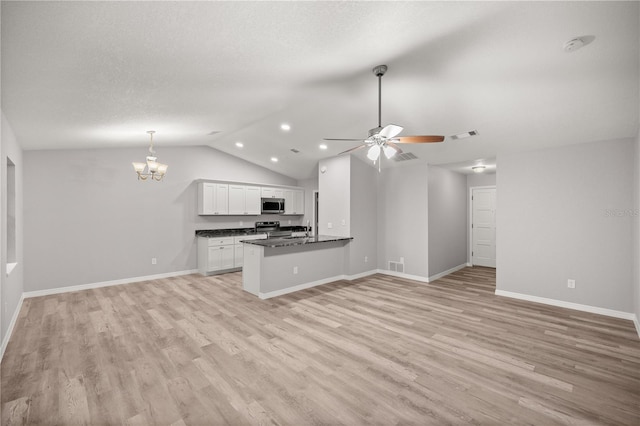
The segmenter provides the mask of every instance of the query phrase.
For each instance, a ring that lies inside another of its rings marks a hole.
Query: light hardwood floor
[[[251,424],[305,425],[484,424],[593,424],[640,425],[640,343],[632,322],[495,296],[495,271],[488,268],[466,268],[430,284],[377,275],[350,282],[339,282],[264,301],[242,291],[240,273],[212,277],[186,276],[29,299],[25,301],[1,366],[2,424],[161,424],[184,425]]]

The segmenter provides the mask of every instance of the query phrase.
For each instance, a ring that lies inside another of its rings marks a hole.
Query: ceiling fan
[[[369,130],[367,139],[362,139],[326,138],[323,140],[356,141],[363,141],[364,143],[358,146],[342,152],[338,155],[355,151],[365,147],[369,147],[367,157],[375,163],[383,151],[388,160],[396,154],[402,153],[402,149],[396,144],[401,143],[426,143],[443,142],[444,136],[433,135],[411,136],[398,137],[404,128],[393,124],[389,124],[384,127],[381,126],[381,81],[388,68],[386,65],[380,65],[373,68],[372,72],[378,79],[378,127]]]

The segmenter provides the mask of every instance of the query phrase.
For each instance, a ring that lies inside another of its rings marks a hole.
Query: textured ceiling
[[[367,130],[377,125],[377,82],[370,68],[385,63],[390,69],[383,79],[382,122],[404,126],[403,135],[438,134],[448,136],[476,128],[478,137],[406,148],[420,159],[401,163],[383,162],[383,166],[425,161],[432,164],[461,163],[495,156],[500,152],[636,136],[639,118],[640,15],[638,2],[92,2],[2,2],[2,109],[25,150],[133,146],[147,146],[146,130],[155,129],[160,161],[163,146],[207,145],[300,180],[316,175],[318,160],[338,153],[358,143],[329,141],[327,151],[318,150],[323,137],[366,138]],[[595,40],[577,52],[564,53],[562,45],[577,36],[595,36]],[[284,121],[293,127],[288,133],[279,128]],[[242,150],[235,147],[237,140],[244,143]]]

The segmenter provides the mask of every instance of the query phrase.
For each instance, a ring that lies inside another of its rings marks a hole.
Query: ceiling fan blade
[[[403,127],[392,124],[390,124],[386,126],[378,133],[378,135],[387,138],[392,138],[402,132],[403,128]]]
[[[397,143],[429,143],[442,142],[445,138],[444,136],[434,135],[425,135],[421,136],[407,136],[394,138],[393,141]]]
[[[395,149],[397,154],[399,154],[403,153],[403,150],[396,144],[392,142],[388,141],[385,143],[389,146],[390,146]]]
[[[337,155],[340,155],[352,152],[362,148],[366,146],[367,146],[367,144],[364,144],[360,145],[342,152]]]
[[[323,140],[332,141],[362,141],[366,139],[360,138],[355,139],[337,138],[323,138]]]

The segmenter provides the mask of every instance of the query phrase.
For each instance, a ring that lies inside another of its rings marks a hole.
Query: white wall
[[[630,313],[633,309],[632,268],[632,216],[622,213],[633,208],[632,186],[634,149],[632,140],[617,140],[607,142],[589,143],[523,153],[498,154],[500,171],[497,180],[499,191],[497,199],[497,290],[506,291]],[[576,279],[576,289],[567,289],[567,279]]]
[[[301,220],[301,224],[306,226],[308,220],[311,227],[314,227],[314,218],[313,214],[314,206],[314,191],[318,190],[318,176],[310,179],[300,180],[297,181],[297,186],[304,188],[305,192],[304,197],[305,197],[304,201],[305,213]]]
[[[351,210],[350,212],[351,205],[350,201],[351,193],[350,183],[351,175],[351,163],[350,156],[345,155],[324,159],[319,162],[319,234],[324,235],[344,236],[348,237],[351,236],[350,224]],[[321,170],[325,170],[324,174]]]
[[[496,186],[496,173],[472,173],[466,175],[467,183],[468,188],[480,186]]]
[[[424,164],[418,164],[384,169],[380,173],[378,181],[378,269],[389,270],[388,261],[398,262],[402,256],[405,261],[404,273],[427,279],[429,275],[428,254],[428,166]]]
[[[431,277],[467,263],[467,175],[455,172],[439,167],[429,165],[428,170],[428,252],[429,277]]]
[[[350,226],[351,236],[355,238],[347,246],[348,259],[347,263],[349,276],[376,269],[377,265],[378,224],[377,205],[377,196],[378,192],[377,183],[378,170],[354,156],[350,156],[350,214]]]
[[[0,150],[1,172],[0,183],[2,195],[2,214],[0,231],[1,237],[0,274],[1,326],[0,330],[2,342],[6,345],[7,332],[11,324],[12,319],[16,316],[19,303],[22,296],[25,265],[23,253],[24,240],[23,201],[23,154],[11,127],[4,114],[1,112],[1,133]],[[16,257],[17,265],[7,277],[6,265],[7,259],[7,235],[5,231],[7,220],[7,193],[6,188],[7,166],[7,156],[15,165],[16,178],[15,182],[16,188]]]
[[[162,182],[138,181],[130,162],[145,159],[145,148],[88,150],[28,151],[24,152],[25,264],[25,291],[34,291],[196,269],[197,264],[195,230],[231,227],[252,226],[256,220],[275,220],[273,216],[227,217],[197,216],[196,179],[216,179],[287,185],[295,185],[296,181],[208,147],[157,147],[159,160],[169,165],[168,173]],[[151,257],[157,258],[157,265],[151,265]],[[291,220],[297,224],[301,221],[298,217]],[[292,217],[282,216],[287,222]]]

